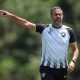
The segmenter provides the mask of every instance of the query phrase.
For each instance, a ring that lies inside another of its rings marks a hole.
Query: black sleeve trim
[[[36,24],[36,32],[42,33],[42,32],[45,28],[47,25],[43,24]]]
[[[75,34],[73,29],[71,28],[67,28],[68,31],[70,35],[70,38],[69,43],[77,42],[76,41]]]

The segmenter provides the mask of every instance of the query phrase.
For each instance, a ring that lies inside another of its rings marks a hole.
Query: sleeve
[[[44,24],[36,24],[36,32],[43,33],[41,32],[45,29],[46,25]]]
[[[72,28],[70,28],[68,29],[70,36],[69,44],[70,43],[76,42],[76,39],[74,31]]]

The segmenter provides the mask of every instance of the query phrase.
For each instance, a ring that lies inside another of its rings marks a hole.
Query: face
[[[54,25],[60,25],[62,23],[63,17],[63,11],[60,9],[57,9],[53,10],[51,15],[53,22]]]

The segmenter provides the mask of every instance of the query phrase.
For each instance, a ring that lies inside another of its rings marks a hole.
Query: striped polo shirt
[[[66,68],[68,65],[68,53],[69,43],[71,43],[75,42],[75,38],[73,29],[68,27],[64,25],[63,24],[60,28],[56,28],[51,25],[53,24],[46,25],[40,24],[36,24],[36,32],[38,32],[42,34],[42,52],[41,65],[46,66],[53,68]]]

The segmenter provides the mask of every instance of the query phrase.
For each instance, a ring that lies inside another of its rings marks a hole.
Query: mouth
[[[61,19],[57,19],[54,21],[58,22],[61,22]]]

